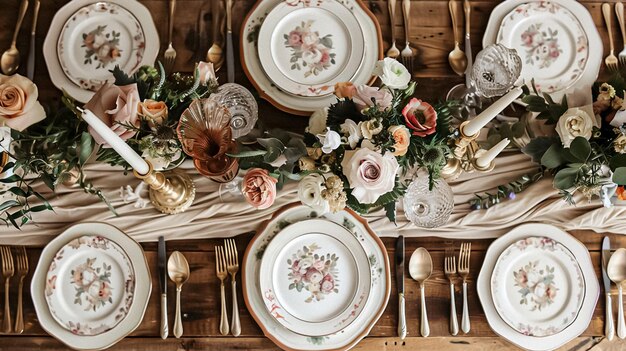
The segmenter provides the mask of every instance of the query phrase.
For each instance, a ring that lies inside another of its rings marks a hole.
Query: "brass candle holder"
[[[174,214],[183,212],[189,208],[193,202],[196,192],[195,186],[190,176],[179,170],[174,170],[163,172],[155,171],[152,164],[146,160],[149,166],[148,174],[142,175],[133,170],[134,175],[150,186],[149,193],[152,204],[160,211],[167,214]]]
[[[459,177],[463,171],[470,173],[475,171],[484,172],[488,172],[494,169],[495,165],[493,161],[485,167],[482,167],[477,164],[477,159],[486,151],[480,148],[480,147],[476,140],[480,134],[480,132],[473,135],[466,135],[464,132],[464,127],[470,122],[466,121],[461,124],[458,129],[460,137],[455,140],[452,150],[452,156],[444,167],[441,172],[442,177],[448,180],[453,180]]]

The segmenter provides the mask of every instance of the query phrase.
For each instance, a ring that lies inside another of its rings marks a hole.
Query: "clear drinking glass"
[[[444,225],[448,221],[454,206],[454,198],[452,190],[448,184],[442,179],[437,179],[432,190],[429,190],[429,182],[428,175],[421,174],[413,180],[407,189],[403,199],[403,204],[405,215],[412,223],[419,227],[428,228],[434,228]]]
[[[258,105],[252,93],[244,87],[235,83],[227,83],[219,87],[217,92],[211,95],[208,99],[215,101],[228,109],[231,115],[230,124],[232,131],[232,136],[236,139],[249,133],[253,128],[258,118]]]
[[[520,58],[515,49],[510,49],[500,44],[492,44],[479,52],[472,68],[472,74],[471,78],[478,94],[487,98],[498,97],[507,93],[514,85],[521,75],[522,63]]]

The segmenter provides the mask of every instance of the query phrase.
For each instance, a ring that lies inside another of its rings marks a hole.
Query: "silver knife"
[[[158,276],[160,288],[161,296],[161,327],[160,334],[162,339],[166,339],[168,336],[168,330],[167,305],[167,268],[166,270],[167,261],[166,248],[164,238],[163,236],[159,236],[158,249],[157,256],[158,262]]]
[[[470,6],[469,0],[464,0],[464,6],[465,28],[465,32],[464,47],[467,58],[467,65],[465,73],[466,84],[466,88],[470,90],[471,84],[471,75],[473,64],[472,52],[471,45],[470,22],[471,7]]]
[[[227,74],[227,79],[229,83],[234,83],[235,80],[234,63],[233,40],[232,35],[232,0],[226,0],[226,9],[227,25],[226,44]]]
[[[40,0],[35,0],[33,16],[32,24],[31,28],[30,43],[28,56],[27,63],[27,76],[31,81],[34,79],[35,63],[35,55],[36,57],[35,48],[35,44],[36,30],[38,18],[38,15],[40,7]]]
[[[614,322],[613,321],[613,314],[612,301],[610,293],[611,289],[611,282],[607,274],[606,270],[611,254],[610,241],[609,237],[604,237],[602,244],[602,256],[601,254],[602,262],[602,275],[604,286],[606,305],[605,310],[606,308],[605,332],[606,336],[609,341],[613,339],[615,334]],[[620,308],[622,306],[617,306]]]
[[[396,242],[395,256],[396,262],[396,276],[399,301],[398,336],[402,339],[406,338],[407,333],[406,318],[405,307],[404,284],[404,274],[405,242],[403,236],[399,236]]]

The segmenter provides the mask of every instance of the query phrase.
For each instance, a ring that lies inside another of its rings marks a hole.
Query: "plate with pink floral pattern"
[[[527,237],[513,243],[500,254],[491,277],[491,288],[492,296],[497,312],[506,323],[521,334],[538,337],[554,335],[562,331],[574,322],[582,306],[585,295],[585,282],[582,271],[574,255],[564,246],[556,240],[545,237]]]
[[[259,43],[268,43],[258,47],[260,61],[265,72],[276,85],[287,93],[303,96],[323,96],[332,94],[335,83],[352,80],[361,67],[364,55],[365,45],[363,32],[354,13],[339,1],[318,1],[307,4],[285,1],[276,6],[265,18],[259,32]]]
[[[516,50],[522,59],[523,63],[521,76],[530,84],[530,80],[534,79],[535,85],[540,92],[551,93],[565,90],[574,85],[581,77],[585,71],[589,54],[589,45],[587,36],[579,20],[571,11],[557,3],[541,1],[523,3],[516,7],[503,18],[497,37],[497,43]]]
[[[342,226],[327,220],[319,219],[311,219],[287,226],[271,241],[264,253],[260,269],[260,287],[265,297],[264,301],[268,311],[273,314],[278,322],[295,333],[311,336],[323,336],[339,332],[355,320],[363,309],[358,308],[368,299],[371,285],[371,270],[367,255],[357,237]]]
[[[133,302],[135,287],[135,274],[129,257],[121,247],[113,241],[101,236],[91,235],[85,235],[73,239],[66,243],[56,254],[50,264],[46,277],[45,295],[51,314],[58,323],[66,329],[76,334],[88,336],[98,335],[112,329],[127,316]]]

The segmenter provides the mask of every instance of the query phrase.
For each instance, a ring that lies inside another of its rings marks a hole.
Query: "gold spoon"
[[[188,280],[190,273],[190,269],[187,261],[183,254],[178,251],[174,251],[169,257],[167,266],[170,279],[176,284],[176,314],[174,328],[174,334],[176,338],[182,337],[183,331],[180,303],[180,297],[182,289],[182,285]]]
[[[467,57],[464,52],[464,51],[460,49],[458,30],[456,21],[457,17],[458,6],[457,1],[453,0],[449,0],[449,8],[451,16],[454,36],[455,46],[454,50],[450,52],[448,57],[449,63],[454,72],[459,75],[463,75],[467,67]]]
[[[430,331],[427,314],[425,299],[425,291],[424,286],[425,282],[431,275],[433,268],[432,259],[428,251],[424,248],[421,247],[416,249],[411,256],[409,263],[409,272],[411,277],[419,283],[421,294],[421,316],[420,331],[422,336],[425,337],[429,336]]]
[[[607,265],[607,276],[618,286],[618,309],[617,330],[617,334],[620,339],[626,338],[626,325],[624,317],[622,293],[622,284],[626,279],[626,249],[620,248],[612,254]]]
[[[214,1],[211,12],[212,16],[213,32],[212,34],[213,38],[213,43],[207,52],[206,61],[212,63],[216,72],[222,66],[224,61],[223,50],[218,43],[218,39],[222,32],[222,22],[219,17],[219,15],[221,12],[221,1]]]
[[[20,63],[20,53],[16,47],[16,43],[20,28],[29,4],[28,0],[22,0],[22,2],[19,11],[18,18],[14,32],[10,48],[5,51],[2,55],[0,59],[0,68],[5,75],[11,75],[15,73],[19,67]]]

